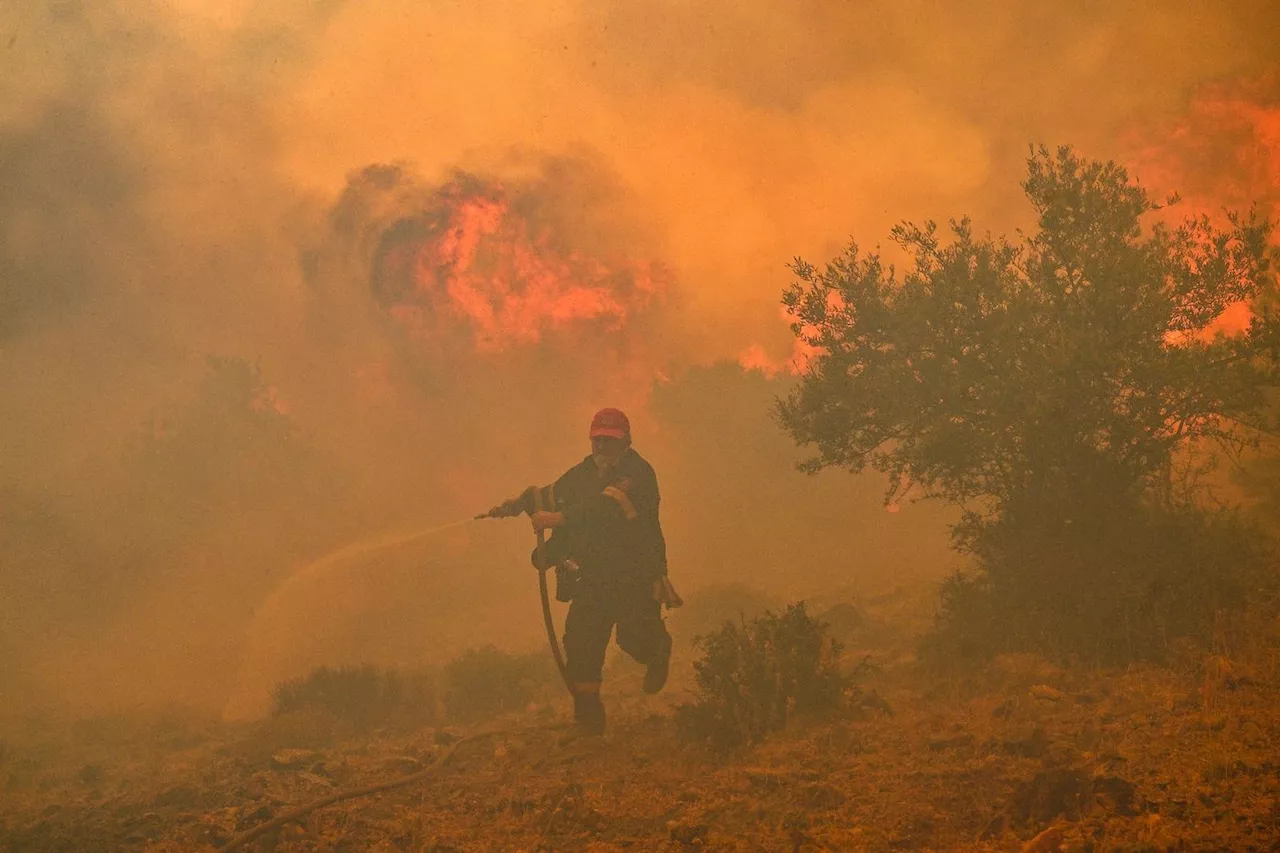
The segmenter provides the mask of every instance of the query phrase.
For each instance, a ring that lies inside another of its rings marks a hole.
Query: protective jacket
[[[655,581],[667,573],[666,545],[659,519],[659,490],[654,469],[632,448],[628,448],[614,467],[602,475],[590,454],[563,474],[552,486],[543,488],[542,507],[561,511],[566,523],[554,530],[546,549],[547,560],[553,565],[571,559],[580,569],[579,590],[585,594],[642,590],[648,595]]]

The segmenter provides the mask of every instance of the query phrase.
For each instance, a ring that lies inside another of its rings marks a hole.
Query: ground
[[[469,726],[369,732],[342,738],[307,718],[229,725],[178,714],[61,723],[34,720],[0,746],[0,849],[18,851],[197,851],[224,848],[237,833],[328,794],[414,773],[457,744],[450,760],[413,785],[327,806],[248,845],[246,849],[286,851],[659,850],[1280,850],[1280,687],[1273,666],[1203,655],[1192,665],[1088,672],[1064,669],[1027,655],[1000,658],[965,674],[930,675],[911,659],[909,637],[900,631],[868,629],[874,618],[848,629],[849,659],[880,663],[863,684],[883,701],[825,720],[803,720],[755,747],[724,755],[680,740],[671,710],[690,697],[691,672],[686,654],[666,695],[643,697],[639,669],[615,661],[607,686],[611,728],[605,737],[561,743],[569,703],[562,698]]]

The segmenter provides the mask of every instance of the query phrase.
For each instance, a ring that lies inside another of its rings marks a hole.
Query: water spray
[[[545,627],[550,648],[558,670],[567,690],[573,694],[573,685],[569,678],[551,609],[547,577],[547,573],[553,566],[546,557],[546,531],[540,528],[536,530],[537,538],[535,565],[539,576],[539,588]],[[494,507],[484,513],[475,516],[473,520],[514,517],[524,514],[531,516],[545,509],[555,509],[554,485],[545,489],[531,486],[520,495]]]
[[[257,653],[264,629],[278,613],[282,603],[302,585],[320,578],[358,557],[428,539],[473,522],[474,518],[466,518],[406,533],[385,533],[346,545],[310,563],[291,574],[275,587],[255,613],[246,633],[246,646],[239,681],[242,690],[251,671],[251,664]],[[236,714],[230,709],[236,705],[237,694],[233,694],[224,713]]]

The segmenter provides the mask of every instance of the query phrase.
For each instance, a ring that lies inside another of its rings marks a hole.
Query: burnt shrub
[[[474,720],[510,711],[522,709],[553,681],[555,673],[551,660],[544,654],[513,654],[490,646],[467,650],[444,667],[444,705],[449,718],[460,721]]]
[[[845,705],[852,680],[839,666],[840,644],[829,636],[825,625],[810,617],[803,602],[790,605],[780,613],[769,611],[755,618],[724,622],[719,629],[694,639],[703,656],[694,663],[697,699],[677,708],[677,726],[683,737],[719,748],[730,748],[755,742],[782,728],[795,716],[833,712]]]
[[[383,726],[411,726],[431,724],[436,720],[437,692],[435,675],[428,671],[401,672],[366,664],[361,666],[332,667],[321,666],[304,677],[279,683],[273,691],[272,717],[278,717],[304,712],[321,713],[361,730]]]

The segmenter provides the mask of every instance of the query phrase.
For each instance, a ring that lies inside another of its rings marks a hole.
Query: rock
[[[312,750],[298,749],[285,749],[274,753],[271,757],[272,765],[278,769],[296,769],[316,761],[320,756]]]

